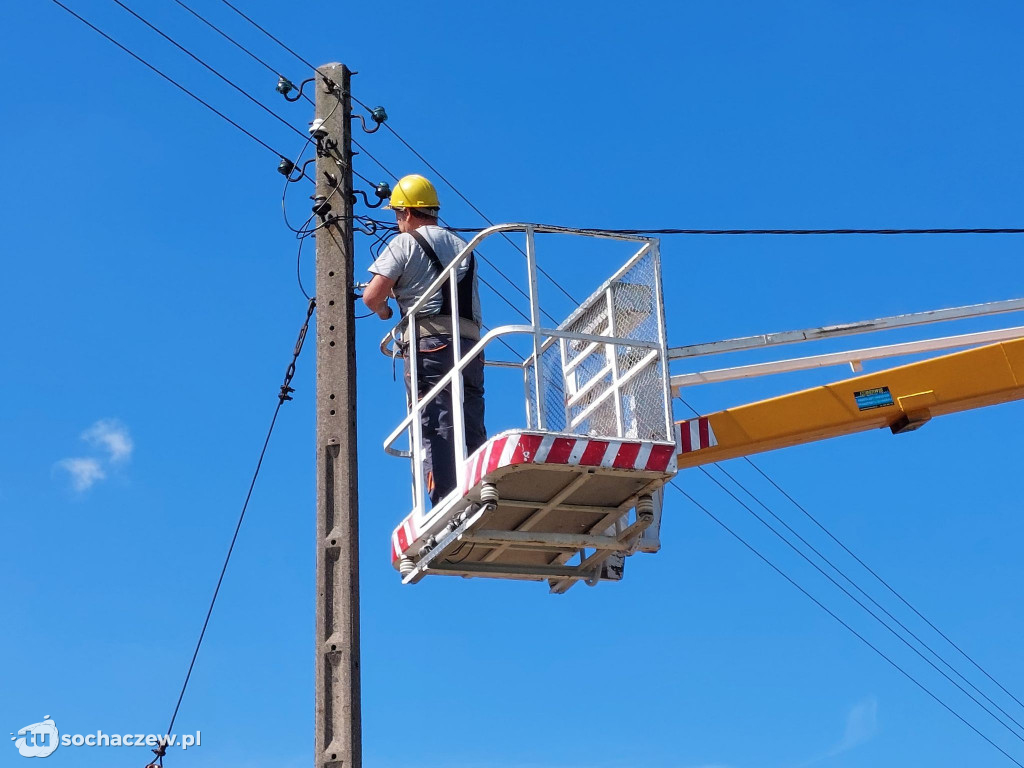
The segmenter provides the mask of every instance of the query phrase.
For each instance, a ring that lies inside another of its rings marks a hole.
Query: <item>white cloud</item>
[[[93,458],[67,458],[58,462],[58,467],[69,473],[73,488],[79,492],[84,492],[93,486],[96,482],[105,478],[106,474],[98,460]]]
[[[104,455],[89,457],[72,457],[63,459],[57,462],[56,467],[70,476],[72,486],[77,493],[87,491],[98,482],[106,478],[108,469],[122,465],[129,461],[133,452],[134,444],[126,426],[116,419],[103,419],[95,422],[80,435],[81,439]]]
[[[134,446],[133,442],[126,427],[115,419],[98,420],[82,434],[81,438],[94,446],[105,450],[111,463],[124,463],[130,459]]]
[[[877,699],[871,697],[860,702],[852,707],[847,716],[846,725],[844,736],[829,754],[830,757],[852,749],[870,740],[877,733]]]
[[[798,768],[806,768],[849,751],[865,743],[874,737],[878,729],[877,717],[878,705],[876,697],[870,697],[859,702],[852,707],[847,714],[844,732],[842,738],[826,753],[800,764]]]

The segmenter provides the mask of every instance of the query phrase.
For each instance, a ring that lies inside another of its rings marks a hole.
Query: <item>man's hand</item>
[[[363,301],[370,310],[374,312],[383,320],[389,320],[393,315],[393,311],[388,302],[388,298],[392,293],[395,281],[380,275],[375,275],[363,292]]]

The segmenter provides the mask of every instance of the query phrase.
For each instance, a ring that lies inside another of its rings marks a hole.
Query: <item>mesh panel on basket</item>
[[[550,431],[566,431],[565,396],[564,378],[562,372],[561,353],[557,344],[553,344],[542,355],[542,368],[545,379],[545,403],[546,428]]]
[[[642,366],[631,381],[622,388],[620,395],[626,432],[625,437],[649,440],[669,440],[666,424],[662,364],[656,356],[648,363]]]
[[[527,403],[527,428],[532,429],[538,428],[538,416],[536,382],[534,366],[532,362],[527,362],[525,368]]]
[[[526,369],[530,380],[527,390],[530,427],[537,427],[538,406],[544,410],[546,430],[584,435],[667,440],[663,370],[658,349],[628,343],[638,341],[656,345],[660,343],[659,325],[661,314],[656,302],[658,277],[655,257],[649,253],[640,259],[615,281],[606,285],[611,294],[612,315],[609,319],[607,292],[603,289],[591,296],[574,317],[559,328],[574,333],[613,337],[621,343],[613,344],[569,339],[554,343],[542,354],[541,371],[544,381],[543,402],[539,403],[531,365]],[[630,375],[630,381],[615,395],[612,369],[613,360],[620,379]],[[622,412],[622,426],[620,430],[616,413],[616,396]]]
[[[527,363],[525,370],[527,381],[527,428],[536,429],[540,427],[540,413],[538,406],[542,407],[546,431],[566,431],[564,377],[562,373],[561,353],[556,343],[543,352],[541,356],[541,374],[544,384],[544,400],[539,404],[535,374],[535,367],[532,361]]]
[[[658,327],[659,312],[656,303],[656,275],[653,256],[648,254],[639,261],[612,285],[613,303],[615,310],[615,336],[624,338],[655,342],[659,340]]]
[[[594,303],[585,309],[577,318],[564,326],[564,330],[575,333],[599,335],[605,335],[608,330],[608,315],[605,297],[602,292],[590,300]],[[587,353],[590,347],[590,342],[575,340],[567,340],[565,344],[566,348],[566,362],[569,363],[575,360],[579,355]]]

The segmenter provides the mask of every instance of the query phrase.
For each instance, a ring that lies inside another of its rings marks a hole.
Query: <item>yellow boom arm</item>
[[[1024,398],[1024,339],[1017,339],[942,356],[717,412],[704,417],[679,422],[679,468],[691,467],[875,428],[889,427],[895,433],[914,430],[933,417]]]

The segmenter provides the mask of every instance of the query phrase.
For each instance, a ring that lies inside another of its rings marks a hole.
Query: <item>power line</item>
[[[529,301],[529,295],[502,270],[481,252],[476,249],[475,254],[485,263],[494,269],[512,288]],[[353,138],[352,142],[387,174],[397,182],[400,178]],[[498,291],[483,278],[478,275],[479,279],[522,317],[530,323],[530,318],[517,307],[511,303],[505,295]],[[451,228],[443,217],[438,216],[439,221],[450,231],[458,231]],[[548,313],[542,309],[540,310],[553,322],[558,322]],[[356,174],[369,184],[373,184],[360,174]],[[386,222],[374,221],[379,224],[386,224]]]
[[[647,233],[656,234],[961,234],[974,233],[979,234],[1002,233],[1024,233],[1024,230],[1010,230],[1006,229],[1000,230],[983,230],[977,229],[975,230],[830,230],[832,231],[824,230],[765,230],[761,231],[755,230],[746,230],[748,231],[736,230],[729,231],[723,230],[719,231],[711,230],[706,230],[702,231],[696,230],[692,230],[688,231],[684,230],[651,230]],[[138,18],[175,45],[208,69],[213,72],[245,95],[269,113],[286,124],[300,135],[304,135],[296,129],[289,123],[278,115],[270,110],[264,105],[252,97],[218,72],[186,49],[180,45],[133,11],[118,0],[115,0],[115,2],[130,13]],[[468,204],[489,223],[493,225],[493,223],[474,205],[445,177],[424,158],[396,132],[388,126],[387,126],[396,137],[418,157],[424,162],[449,186]],[[274,37],[268,32],[250,19],[244,14],[225,0],[223,0],[227,5],[237,12],[256,26],[262,31],[288,50],[290,52],[316,71],[320,71],[315,67],[314,67],[303,59],[297,54]],[[618,232],[624,234],[641,234],[644,233],[640,231],[620,230],[603,230],[607,232]],[[545,272],[541,269],[542,272],[550,279],[571,299],[574,298],[567,291]],[[73,13],[65,6],[58,2],[57,4],[64,8],[84,22],[88,24],[85,20]],[[267,65],[256,57],[255,58],[269,68],[269,65]],[[494,287],[484,281],[493,291]],[[277,410],[275,410],[274,418],[276,421]],[[262,462],[263,455],[261,452],[260,462]],[[231,38],[227,37],[231,42],[235,42]],[[219,590],[220,582],[218,582],[217,590]],[[182,6],[184,7],[191,12],[191,9],[188,9],[187,6]],[[264,445],[264,453],[266,448],[266,442]],[[232,541],[232,548],[234,545],[234,538]],[[248,504],[248,496],[245,503]],[[216,600],[216,592],[213,599]],[[209,613],[206,620],[209,621]],[[177,707],[174,714],[177,715]],[[97,30],[96,31],[101,31],[94,27],[92,28]],[[497,271],[505,276],[500,270]],[[273,423],[272,421],[271,432],[273,428]],[[189,674],[191,674],[191,665],[190,667]],[[204,634],[206,627],[204,623]],[[270,436],[268,433],[267,442]],[[200,644],[202,641],[202,636],[200,639]],[[195,658],[193,658],[193,663],[194,665]],[[237,537],[237,528],[235,536]],[[230,549],[228,557],[230,558]],[[185,91],[192,95],[191,92]],[[128,52],[132,53],[126,49],[124,49]],[[273,71],[273,67],[269,69]],[[236,127],[240,127],[236,123]],[[252,134],[248,134],[253,138]],[[311,307],[310,311],[312,311],[312,303]],[[279,403],[278,409],[279,411],[280,405]],[[253,482],[255,482],[255,478],[254,476]],[[252,490],[250,487],[250,495]],[[223,579],[223,571],[221,576]],[[116,43],[116,41],[111,40],[111,41]],[[283,403],[283,398],[280,402]],[[240,526],[241,521],[240,519],[239,524]],[[89,26],[93,27],[90,23]],[[243,510],[243,516],[244,514],[244,508]],[[211,606],[211,612],[212,610],[212,604]],[[197,654],[198,652],[198,646],[197,648]],[[187,678],[186,680],[186,686],[187,684]],[[179,700],[179,706],[180,704],[180,698]],[[173,725],[173,719],[172,721],[172,727]],[[161,73],[157,70],[160,75]],[[251,52],[246,51],[251,54]],[[183,696],[184,691],[182,693]],[[258,474],[258,467],[257,472]],[[225,567],[226,569],[226,562]]]
[[[884,235],[907,234],[996,234],[1000,233],[1007,234],[1015,234],[1024,233],[1024,229],[1013,229],[1005,228],[1003,229],[883,229],[873,230],[863,229],[859,230],[855,229],[831,230],[693,230],[671,229],[639,230],[600,230],[609,233],[632,234],[738,234],[752,234],[779,235],[783,234],[794,235],[857,234],[875,234]],[[435,173],[465,202],[486,221],[493,226],[493,222],[477,207],[445,176],[413,147],[396,131],[390,126],[385,123],[385,127],[404,145],[411,151]],[[136,14],[117,0],[114,1],[120,5],[185,52],[191,56],[223,79],[271,114],[286,124],[302,136],[300,132],[280,117],[268,109],[262,104],[236,86],[229,80],[221,75],[203,62],[193,54],[185,49],[159,30]],[[319,69],[306,60],[289,47],[226,0],[222,1],[240,15],[298,59],[315,71],[319,73]],[[271,67],[235,41],[209,22],[204,19],[178,0],[178,4],[185,8],[221,34],[227,39],[273,72],[278,73]],[[576,301],[564,288],[541,268],[540,271],[561,289],[571,300]],[[488,260],[482,257],[489,264],[493,267],[522,294],[522,290],[508,279],[506,275]],[[501,294],[483,278],[480,278],[485,285],[504,299],[504,296]],[[507,303],[522,316],[526,317],[519,309],[506,300]],[[991,679],[991,676],[977,665],[969,656],[968,659]],[[380,163],[368,152],[363,147],[363,151],[376,162]],[[366,109],[366,105],[357,99],[354,100]],[[361,178],[368,183],[372,183],[360,174],[356,174]],[[1000,685],[999,687],[1012,696],[1008,691]],[[912,632],[911,634],[921,642]],[[851,584],[857,585],[851,581]],[[829,561],[825,561],[832,565]]]
[[[274,148],[207,102],[118,41],[87,20],[58,0],[50,0],[97,33],[164,79],[188,95],[218,116],[281,159],[287,159],[285,155]]]
[[[511,302],[488,281],[477,273],[477,279],[507,304],[518,314],[530,323],[530,318]],[[391,171],[378,159],[357,141],[352,137],[351,142],[357,147],[390,177],[397,181],[398,177]],[[523,358],[504,338],[498,338],[500,343],[521,359]],[[477,253],[487,263],[508,281],[511,282],[507,276],[481,254]],[[369,219],[375,225],[390,228],[394,226],[386,222]],[[353,166],[353,173],[368,184],[373,185],[366,177],[355,171]],[[382,248],[386,245],[386,241],[378,234],[377,239]],[[301,245],[297,261],[301,259]],[[487,331],[486,325],[481,326]]]
[[[528,322],[531,322],[529,318],[503,294],[477,272],[477,279]],[[390,177],[397,181],[398,177],[379,160],[352,137],[351,142],[357,147]],[[476,254],[516,288],[521,291],[503,272],[476,250]],[[510,351],[522,360],[523,356],[518,352],[503,338],[498,337],[498,341]],[[368,219],[374,224],[383,228],[392,229],[395,225],[375,219]],[[352,170],[356,175],[368,184],[374,184],[364,176]],[[378,240],[382,250],[386,245],[386,241],[379,235]],[[488,330],[487,325],[481,324],[484,331]],[[439,221],[446,224],[443,219]],[[397,231],[396,227],[391,231]]]
[[[875,606],[881,610],[907,634],[920,644],[950,670],[955,675],[976,691],[997,710],[1008,718],[1020,728],[1024,728],[1016,718],[1000,706],[987,694],[955,668],[943,655],[939,653],[906,626],[889,610],[870,595],[841,568],[825,556],[776,513],[755,494],[732,475],[719,462],[713,465],[777,521],[781,524],[806,547],[836,572]],[[733,495],[725,486],[709,473],[705,467],[700,467],[700,471],[709,477],[741,506],[769,528],[778,537],[802,556],[838,587],[875,618],[881,624],[898,637],[929,663],[936,671],[969,696],[983,709],[990,715],[997,720],[999,719],[970,693],[966,691],[923,655],[883,622],[879,616],[874,614],[864,605],[822,570],[790,542],[786,541],[776,530],[756,513]],[[855,559],[860,560],[821,524],[805,511],[808,516],[832,539],[850,554]],[[788,496],[781,487],[764,472],[757,470],[789,499],[793,501],[792,497]],[[688,401],[680,397],[680,401],[695,415],[700,416]],[[1009,729],[1008,725],[1000,720],[1000,724]],[[747,461],[757,469],[753,462]],[[943,634],[933,626],[940,635]],[[1011,730],[1016,735],[1021,738],[1017,733]]]
[[[281,408],[285,402],[292,399],[290,395],[293,390],[290,385],[296,369],[296,362],[300,354],[316,304],[314,299],[310,298],[304,322],[300,329],[291,361],[288,367],[278,395],[278,402],[274,410],[245,499],[228,548],[203,625],[169,724],[166,733],[171,734],[193,672],[195,664],[207,631],[216,602],[245,517],[248,506]],[[159,759],[162,766],[162,755]]]
[[[240,43],[239,43],[217,26],[180,0],[173,0],[180,6],[248,55],[257,62],[277,76],[286,80],[289,80],[285,75]],[[298,95],[311,104],[315,104],[314,100],[302,92],[301,87]]]
[[[448,186],[468,205],[490,225],[494,227],[494,222],[488,217],[461,192],[457,187],[396,131],[389,124],[383,123],[384,127],[389,131]],[[557,287],[562,293],[578,306],[580,302],[551,275],[539,265],[537,265],[538,271]],[[526,253],[503,231],[502,237],[511,244],[525,257]]]
[[[279,77],[284,77],[284,75],[240,43],[235,40],[222,30],[193,9],[180,0],[173,0],[180,6],[230,42],[268,70]]]
[[[222,2],[247,21],[296,58],[314,71],[327,79],[319,69],[293,50],[267,30],[244,13],[227,0],[222,0]]]
[[[939,228],[917,229],[684,229],[672,228],[650,229],[626,229],[578,228],[580,232],[589,233],[631,235],[800,235],[945,235],[972,234],[1024,234],[1024,228]],[[472,233],[482,231],[482,227],[459,227],[450,229],[455,232]]]
[[[306,134],[296,128],[286,119],[279,115],[208,63],[172,38],[146,19],[125,4],[120,0],[112,1],[209,71],[215,75],[260,108],[299,135],[305,138]]]
[[[1021,735],[929,659],[918,649],[823,569],[767,521],[728,489],[702,466],[699,470],[756,519],[848,597],[946,679],[1004,727],[1015,737],[1024,744],[1024,739]],[[796,533],[798,538],[825,562],[848,581],[856,588],[860,589],[855,583],[805,540]],[[928,650],[942,660],[941,658],[900,622],[895,621]],[[997,705],[989,700],[998,709],[1021,728],[1020,724]],[[780,518],[765,505],[758,501],[771,515],[781,522]],[[870,601],[875,602],[869,595],[860,590]],[[892,618],[892,614],[882,608],[884,612]],[[960,675],[970,686],[972,684]],[[748,490],[747,493],[758,500]],[[788,525],[782,523],[791,531]],[[989,698],[982,693],[982,697]]]
[[[732,230],[696,229],[602,230],[594,230],[614,234],[714,235],[914,235],[991,234],[1024,234],[1024,228],[930,228],[926,229],[738,229]]]
[[[783,571],[693,497],[674,481],[670,484],[699,509],[761,560],[844,627],[882,658],[985,741],[1020,768],[1024,768],[1022,764],[972,724],[878,648]]]
[[[504,294],[499,291],[488,281],[477,273],[478,279],[527,322],[531,322],[530,318],[518,307],[511,302]],[[473,252],[485,263],[493,268],[500,276],[529,301],[529,296],[519,286],[491,261],[479,251]],[[398,181],[398,177],[380,161],[353,138],[352,143],[364,153],[394,180]],[[355,174],[369,184],[374,184],[360,174]],[[448,228],[447,223],[442,217],[438,217],[440,222]],[[543,312],[552,322],[556,322],[550,314]],[[387,222],[373,220],[377,224],[387,225]]]
[[[744,457],[745,461],[759,473],[809,519],[890,592],[982,673],[1001,690],[1018,704],[1024,707],[1024,703],[1016,696],[1007,689],[966,652],[925,616],[901,594],[841,541],[803,506],[788,493],[772,478],[748,457]]]
[[[434,173],[491,226],[493,222],[476,206],[450,181],[388,124],[384,123],[385,127],[418,158],[428,166]],[[322,76],[324,75],[319,69],[227,0],[222,0],[222,2],[305,65]],[[547,278],[572,301],[578,306],[579,302],[553,277],[542,267],[538,265],[538,271]],[[525,256],[525,252],[503,232],[504,238]],[[368,111],[369,107],[357,98],[352,97],[358,104]],[[353,141],[361,150],[369,154],[361,145]],[[512,283],[516,289],[522,291],[519,287]],[[500,274],[505,274],[495,268]],[[370,155],[371,159],[377,160]]]
[[[757,496],[731,474],[721,464],[715,463],[716,468],[752,499],[818,557],[843,578],[904,631],[976,692],[992,705],[1019,728],[1024,728],[1022,724],[964,675],[942,655],[937,652],[866,591],[846,573],[816,548]],[[727,493],[732,494],[715,480]],[[702,466],[702,471],[710,477]],[[950,681],[959,688],[958,684],[951,680]],[[942,675],[946,674],[936,668]],[[974,697],[964,691],[969,696]]]

